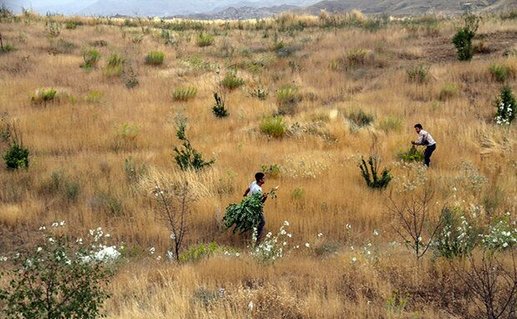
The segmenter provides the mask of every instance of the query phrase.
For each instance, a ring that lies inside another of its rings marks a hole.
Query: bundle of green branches
[[[262,205],[263,193],[256,193],[251,196],[246,197],[238,204],[231,204],[226,208],[226,212],[223,221],[226,227],[230,228],[235,225],[233,232],[239,231],[242,233],[257,227],[260,221],[260,215],[262,211]]]

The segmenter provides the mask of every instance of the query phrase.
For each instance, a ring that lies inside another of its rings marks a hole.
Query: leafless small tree
[[[433,240],[441,226],[439,218],[434,218],[432,212],[434,209],[433,199],[434,195],[433,191],[425,184],[421,191],[417,190],[408,194],[401,200],[395,200],[392,195],[389,195],[387,207],[395,219],[394,229],[404,241],[414,252],[417,260],[424,256],[432,244]]]
[[[180,181],[166,187],[155,181],[155,188],[153,192],[157,202],[158,206],[155,211],[157,218],[165,222],[170,233],[171,247],[174,259],[179,262],[179,257],[189,226],[189,217],[191,213],[191,205],[196,199],[192,191],[188,181]]]
[[[471,293],[470,297],[479,311],[472,317],[476,318],[499,319],[513,319],[517,318],[517,267],[514,252],[510,252],[511,256],[498,256],[498,254],[490,251],[484,251],[480,257],[470,256],[466,263],[460,266],[455,265],[454,270],[469,289]]]

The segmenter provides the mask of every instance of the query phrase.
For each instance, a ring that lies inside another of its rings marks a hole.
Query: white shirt
[[[423,145],[431,146],[436,144],[436,143],[432,136],[426,131],[422,129],[419,133],[419,137],[417,141],[416,140],[416,144]],[[423,144],[424,139],[428,141],[428,144]]]
[[[261,186],[258,185],[256,181],[254,181],[250,184],[249,189],[248,196],[251,196],[256,193],[261,193],[263,192]]]

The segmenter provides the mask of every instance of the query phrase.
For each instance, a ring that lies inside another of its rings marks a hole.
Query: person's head
[[[418,134],[423,128],[422,125],[419,123],[418,123],[414,125],[415,130]]]
[[[265,174],[261,172],[257,172],[255,175],[255,179],[257,183],[257,184],[261,185],[264,184],[265,180]]]

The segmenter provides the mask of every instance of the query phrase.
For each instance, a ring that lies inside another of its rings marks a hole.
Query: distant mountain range
[[[454,14],[462,12],[468,7],[474,10],[487,11],[511,9],[517,9],[517,0],[474,0],[470,1],[446,0],[325,0],[321,1],[315,0],[249,0],[245,1],[233,0],[85,0],[78,1],[68,0],[54,0],[50,6],[48,0],[0,0],[1,3],[16,11],[20,11],[22,7],[32,9],[42,14],[49,12],[70,15],[97,16],[112,16],[117,15],[134,16],[183,17],[202,19],[243,19],[268,17],[286,11],[291,11],[303,13],[318,14],[322,9],[331,12],[341,12],[356,9],[368,14],[413,15],[436,13]]]

